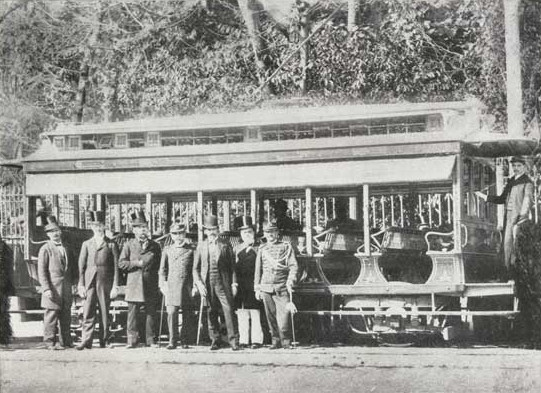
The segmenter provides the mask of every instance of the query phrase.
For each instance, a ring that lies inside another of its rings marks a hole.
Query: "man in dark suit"
[[[160,266],[159,275],[159,283],[160,289],[165,299],[168,317],[169,343],[166,349],[176,349],[178,338],[179,317],[178,319],[179,308],[182,312],[182,324],[180,338],[182,348],[186,349],[190,347],[187,345],[188,333],[188,321],[192,320],[191,304],[192,274],[194,255],[194,247],[185,237],[186,227],[179,223],[175,222],[170,229],[170,233],[173,243],[163,250]]]
[[[119,260],[119,268],[127,272],[127,281],[125,295],[125,299],[128,303],[127,340],[127,348],[136,348],[139,340],[138,321],[141,308],[144,308],[145,316],[145,333],[147,346],[158,347],[156,329],[156,312],[159,295],[158,282],[158,274],[161,252],[160,245],[152,240],[144,213],[139,211],[132,215],[132,225],[135,238],[126,242],[122,250]]]
[[[94,236],[83,243],[79,257],[79,277],[78,290],[79,296],[85,299],[83,309],[83,322],[82,341],[76,348],[77,350],[92,349],[92,338],[95,325],[96,307],[98,304],[100,310],[99,331],[100,348],[110,347],[109,338],[109,311],[110,299],[116,297],[118,290],[118,281],[119,277],[118,264],[119,251],[115,242],[105,236],[105,216],[103,211],[89,211],[90,221]]]
[[[44,227],[49,240],[40,249],[38,257],[38,276],[42,291],[41,306],[45,309],[44,318],[44,341],[48,349],[57,350],[62,350],[66,347],[73,347],[70,330],[72,295],[75,290],[75,283],[77,279],[77,265],[69,247],[62,242],[62,232],[54,217],[48,217],[49,223]],[[59,325],[60,331],[58,336],[57,329]]]
[[[209,334],[212,341],[211,350],[219,350],[221,342],[218,318],[220,307],[223,311],[231,348],[235,351],[239,349],[237,324],[233,314],[233,299],[236,294],[237,288],[236,276],[234,269],[234,255],[230,245],[226,242],[218,238],[219,232],[217,217],[212,215],[205,218],[203,225],[207,238],[198,245],[194,259],[193,274],[194,282],[202,297],[206,299]]]
[[[523,157],[513,157],[510,161],[515,176],[509,178],[507,183],[501,195],[497,196],[490,195],[488,196],[480,192],[476,192],[476,195],[488,202],[499,204],[505,204],[504,233],[504,254],[505,264],[507,268],[514,266],[516,256],[514,250],[514,232],[517,226],[528,220],[534,197],[534,187],[532,181],[526,173],[526,163]]]

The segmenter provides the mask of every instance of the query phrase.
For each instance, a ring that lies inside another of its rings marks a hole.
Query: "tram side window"
[[[249,216],[251,211],[251,204],[249,198],[236,197],[238,198],[207,200],[204,205],[204,215],[212,214],[217,216],[220,229],[223,232],[234,232],[238,231],[239,221],[239,217],[246,215]]]
[[[463,185],[463,213],[468,216],[492,222],[496,221],[496,207],[492,204],[487,203],[474,194],[479,191],[485,194],[489,193],[493,195],[496,193],[495,176],[495,171],[491,166],[484,163],[470,159],[465,159],[463,166],[463,175],[462,179]]]
[[[278,228],[282,231],[290,232],[295,231],[302,231],[305,223],[304,213],[305,209],[305,200],[302,198],[289,198],[285,197],[281,198],[265,199],[263,202],[264,212],[263,216],[265,221],[276,221]]]

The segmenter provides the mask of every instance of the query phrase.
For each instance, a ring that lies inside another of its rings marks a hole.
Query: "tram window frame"
[[[81,150],[82,143],[81,142],[81,137],[79,136],[69,136],[68,135],[67,140],[66,150],[71,150],[69,151],[77,150]]]
[[[65,150],[65,137],[61,136],[63,137],[54,137],[53,140],[53,144],[57,149],[61,150]]]
[[[114,147],[117,148],[128,148],[128,134],[126,133],[119,133],[114,135]]]

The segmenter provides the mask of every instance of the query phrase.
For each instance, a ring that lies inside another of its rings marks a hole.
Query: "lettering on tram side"
[[[73,166],[77,169],[101,169],[105,167],[105,161],[101,160],[98,161],[95,160],[91,161],[76,161]]]

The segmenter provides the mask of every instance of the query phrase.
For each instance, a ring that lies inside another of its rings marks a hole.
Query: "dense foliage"
[[[0,3],[0,98],[4,105],[0,125],[6,132],[2,141],[2,156],[13,157],[16,152],[27,153],[35,143],[36,128],[43,130],[58,121],[73,120],[87,122],[245,108],[265,102],[303,95],[308,103],[375,102],[450,100],[479,97],[502,125],[505,119],[505,66],[503,10],[501,2],[490,0],[376,0],[357,2],[356,24],[353,28],[347,24],[348,8],[343,1],[288,0],[277,3],[259,0],[258,29],[253,35],[248,32],[246,19],[235,0],[134,0],[130,1],[112,0],[11,0]],[[534,0],[522,0],[522,31],[525,112],[528,120],[537,115],[540,82],[541,32],[540,4]],[[254,51],[256,40],[262,44],[260,53]],[[306,34],[310,35],[307,46],[300,43]],[[262,60],[265,69],[258,68],[257,60]],[[262,89],[262,80],[271,89]]]

